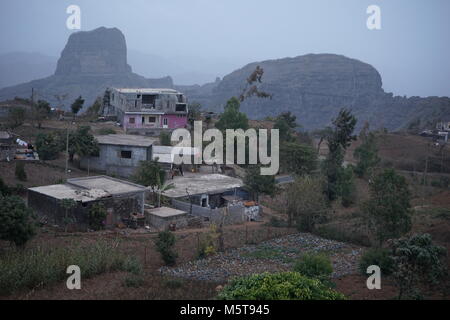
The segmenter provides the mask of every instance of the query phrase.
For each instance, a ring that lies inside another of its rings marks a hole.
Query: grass
[[[354,229],[350,228],[345,230],[331,225],[319,225],[313,233],[317,235],[324,238],[338,241],[352,243],[358,245],[367,246],[371,246],[370,240],[367,235]]]
[[[141,272],[142,267],[138,261],[119,252],[117,242],[111,242],[101,241],[89,246],[68,246],[65,248],[45,249],[41,247],[31,249],[19,250],[2,254],[0,261],[0,295],[8,295],[21,290],[28,289],[32,289],[45,286],[65,280],[68,276],[66,272],[67,267],[71,265],[76,265],[80,267],[81,271],[81,279],[88,278],[104,273],[115,271],[127,271],[136,275]]]
[[[292,263],[296,260],[295,259],[288,256],[287,256],[278,250],[272,248],[268,248],[264,247],[254,251],[240,254],[244,257],[256,259],[278,260],[282,261],[284,263]]]

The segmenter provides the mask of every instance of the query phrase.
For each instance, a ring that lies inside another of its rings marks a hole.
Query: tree
[[[27,175],[25,170],[25,166],[24,162],[20,161],[18,161],[17,163],[16,161],[15,171],[15,175],[17,179],[24,182],[27,181]]]
[[[191,126],[193,126],[195,121],[201,120],[201,104],[196,102],[192,103],[191,103],[188,108],[188,120]]]
[[[104,205],[100,203],[96,203],[90,208],[88,217],[89,223],[90,228],[96,231],[100,230],[104,228],[104,222],[107,216],[107,211],[104,206]]]
[[[356,189],[354,177],[354,170],[352,165],[342,168],[338,171],[337,188],[337,192],[341,198],[341,203],[344,207],[348,207],[355,202],[356,193]]]
[[[163,146],[170,146],[172,145],[171,140],[171,135],[168,133],[164,131],[162,131],[159,138],[160,140],[160,144]]]
[[[282,143],[280,147],[280,157],[281,167],[288,172],[291,172],[297,175],[302,175],[307,174],[316,169],[317,165],[317,156],[313,148],[307,145],[295,143],[296,142],[289,142],[287,143]]]
[[[363,204],[363,209],[367,216],[367,222],[370,230],[374,230],[374,234],[378,241],[380,246],[388,239],[397,238],[410,230],[411,226],[411,204],[410,206],[411,195],[405,178],[399,175],[392,169],[386,169],[385,171],[376,176],[370,186],[370,199]]]
[[[11,190],[8,186],[8,185],[4,183],[3,179],[0,176],[0,197],[3,196],[7,196],[11,195]]]
[[[253,196],[253,200],[259,201],[259,194],[266,194],[272,196],[274,196],[277,190],[275,179],[274,175],[260,175],[260,166],[251,166],[246,170],[246,174],[244,180],[245,187]]]
[[[357,121],[350,111],[345,109],[341,109],[337,117],[333,121],[333,128],[327,132],[326,140],[327,138],[329,152],[327,158],[324,163],[323,170],[327,178],[328,183],[327,192],[329,200],[335,200],[338,195],[338,181],[344,158],[345,151],[352,141],[356,140],[356,136],[352,135]]]
[[[328,210],[328,205],[324,193],[324,181],[320,178],[306,175],[298,179],[286,189],[286,208],[288,215],[288,222],[291,227],[293,221],[295,221],[299,230],[309,232],[313,231],[315,225],[326,217]]]
[[[134,181],[139,184],[152,188],[153,195],[155,195],[155,191],[161,187],[165,180],[165,171],[161,167],[157,159],[153,160],[145,161],[141,161],[139,167],[138,167],[134,176]]]
[[[21,107],[12,107],[9,111],[7,121],[7,126],[11,129],[13,130],[23,125],[25,121],[26,115],[25,109]]]
[[[176,242],[176,238],[175,238],[174,234],[169,231],[163,231],[158,234],[158,237],[156,241],[156,247],[166,265],[171,266],[175,265],[178,255],[174,250],[173,248]]]
[[[79,112],[83,107],[85,100],[80,96],[72,103],[71,108],[71,110],[74,115],[77,115]]]
[[[51,109],[50,105],[47,101],[43,100],[38,100],[37,104],[33,104],[32,111],[33,116],[33,120],[38,124],[38,128],[41,129],[43,120],[47,118],[51,111]]]
[[[390,245],[394,267],[393,276],[399,288],[399,293],[398,298],[400,299],[406,295],[409,299],[420,296],[419,285],[435,285],[447,275],[446,265],[443,260],[446,255],[446,248],[434,245],[430,234],[418,234],[410,237],[393,240]]]
[[[226,104],[224,113],[220,117],[219,121],[216,124],[216,128],[224,132],[228,129],[235,129],[233,130],[240,129],[246,130],[249,128],[248,119],[245,113],[240,112],[240,102],[236,97],[232,97]]]
[[[61,200],[61,205],[65,210],[65,215],[63,220],[65,227],[65,232],[67,232],[68,225],[71,223],[73,223],[73,219],[70,217],[69,216],[68,212],[77,206],[77,205],[76,201],[72,199],[67,198]]]
[[[272,274],[270,273],[257,274],[233,279],[226,285],[217,298],[223,300],[344,300],[345,296],[331,289],[319,280],[309,278],[297,272],[284,272]]]
[[[355,173],[361,178],[368,174],[371,175],[372,173],[372,169],[377,166],[381,159],[378,156],[378,150],[377,146],[376,137],[374,133],[370,132],[366,134],[359,135],[362,140],[362,144],[356,148],[354,152],[354,156],[358,161],[355,169]]]
[[[8,241],[15,244],[17,246],[22,246],[35,235],[35,227],[34,216],[32,210],[28,208],[20,197],[16,196],[0,196],[0,239]]]
[[[293,135],[294,129],[298,127],[298,125],[296,122],[296,116],[292,114],[290,113],[292,112],[287,112],[281,114],[277,117],[274,125],[274,129],[278,129],[279,130],[279,134],[280,140],[281,141],[289,142],[294,140],[294,136]]]
[[[58,134],[53,133],[45,134],[41,133],[37,135],[35,143],[40,159],[45,160],[52,160],[57,159],[60,152],[64,150],[64,144],[61,138]]]
[[[69,133],[69,158],[72,163],[75,153],[79,156],[85,156],[94,154],[98,152],[99,150],[98,144],[94,137],[90,132],[90,126],[80,126],[76,131]]]

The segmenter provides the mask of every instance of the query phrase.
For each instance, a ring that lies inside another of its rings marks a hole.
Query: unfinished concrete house
[[[257,204],[250,200],[249,193],[243,187],[243,183],[240,179],[218,174],[202,174],[186,173],[185,176],[177,176],[170,182],[174,183],[174,187],[162,194],[170,199],[173,207],[177,209],[202,218],[213,223],[237,224],[247,221],[256,221],[260,219],[261,213],[261,209]]]
[[[188,112],[187,100],[184,94],[172,89],[156,89],[144,88],[140,89],[124,88],[108,88],[104,94],[102,115],[106,117],[115,116],[124,129],[126,133],[155,136],[159,136],[161,131],[171,131],[174,129],[186,127]]]
[[[145,195],[148,189],[143,186],[135,184],[129,182],[105,176],[95,176],[89,177],[70,179],[64,184],[51,185],[32,188],[28,188],[28,206],[34,210],[42,222],[55,225],[64,226],[69,220],[73,230],[86,230],[89,226],[89,214],[90,210],[94,204],[101,203],[107,211],[107,217],[105,223],[105,227],[111,227],[129,220],[131,216],[139,216],[144,217]],[[66,211],[63,205],[63,199],[70,199],[76,202],[76,206]]]
[[[134,174],[141,161],[152,160],[152,145],[159,140],[155,138],[133,135],[111,134],[109,135],[97,136],[95,137],[98,142],[99,148],[99,153],[93,156],[86,156],[81,158],[80,163],[80,167],[87,170],[91,170],[108,174],[114,174],[123,177],[128,177]]]
[[[0,161],[10,161],[14,160],[16,153],[16,146],[14,142],[14,139],[12,135],[5,131],[0,131]]]

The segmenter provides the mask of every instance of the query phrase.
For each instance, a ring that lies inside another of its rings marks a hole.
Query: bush
[[[162,131],[160,134],[159,138],[160,140],[160,144],[163,146],[170,146],[172,145],[171,140],[171,135],[167,132]]]
[[[169,231],[163,231],[158,234],[158,237],[156,241],[156,246],[159,253],[160,253],[163,260],[166,265],[171,266],[175,264],[178,256],[176,252],[174,252],[173,247],[175,245],[176,239],[174,235],[174,234]]]
[[[8,185],[4,183],[3,179],[0,176],[0,196],[7,196],[11,194],[11,190],[8,186]]]
[[[383,275],[390,275],[393,271],[393,260],[390,255],[389,250],[380,248],[373,248],[365,252],[361,257],[359,263],[359,270],[363,275],[367,275],[367,268],[372,265],[376,265],[379,266]]]
[[[33,212],[28,208],[26,206],[23,200],[17,196],[9,196],[5,197],[0,195],[0,239],[8,241],[13,243],[17,246],[22,246],[35,235],[35,225]]]
[[[88,218],[90,228],[91,228],[96,231],[103,229],[105,224],[104,222],[106,218],[107,214],[107,212],[105,208],[102,204],[98,203],[93,205],[89,211]]]
[[[142,276],[132,275],[128,275],[124,280],[124,286],[131,288],[138,288],[142,286],[145,282]]]
[[[16,162],[15,171],[15,175],[18,180],[23,181],[27,181],[27,175],[25,170],[25,166],[24,162]]]
[[[217,298],[224,300],[336,300],[345,299],[345,296],[329,288],[319,280],[309,278],[296,272],[285,272],[272,274],[266,273],[233,279],[230,283],[226,285]]]
[[[58,158],[58,154],[63,151],[65,143],[64,143],[59,135],[52,133],[48,134],[38,134],[35,142],[38,153],[41,160],[53,160]]]
[[[181,279],[167,279],[165,282],[165,286],[168,288],[173,289],[177,289],[182,287],[184,283],[185,282]]]
[[[129,271],[129,266],[132,265],[136,266],[137,260],[126,256],[118,250],[116,242],[111,242],[101,241],[87,246],[78,246],[47,249],[40,247],[32,249],[15,251],[4,254],[0,260],[0,294],[5,295],[10,294],[16,291],[26,289],[33,289],[39,286],[49,285],[67,279],[66,268],[71,265],[76,265],[80,267],[84,279],[103,273],[115,271]]]
[[[98,130],[98,135],[105,135],[116,134],[116,131],[114,129],[110,128],[102,128]]]
[[[328,281],[331,279],[331,275],[333,271],[332,265],[330,259],[326,255],[322,254],[307,253],[303,255],[301,259],[295,263],[294,267],[294,271],[298,272],[303,275],[311,278],[315,278],[324,281]]]

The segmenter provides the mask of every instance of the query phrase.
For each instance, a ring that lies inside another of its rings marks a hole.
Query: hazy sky
[[[66,28],[66,8],[72,4],[80,5],[82,14],[82,30],[90,30],[100,26],[117,27],[125,34],[129,50],[153,54],[187,64],[198,72],[222,76],[250,62],[313,53],[332,53],[341,54],[372,64],[382,74],[385,90],[398,95],[450,95],[450,0],[249,0],[37,0],[0,0],[0,52],[21,51],[35,51],[58,57],[72,31]],[[382,29],[370,31],[366,26],[367,15],[366,10],[369,5],[378,5],[381,9]]]

